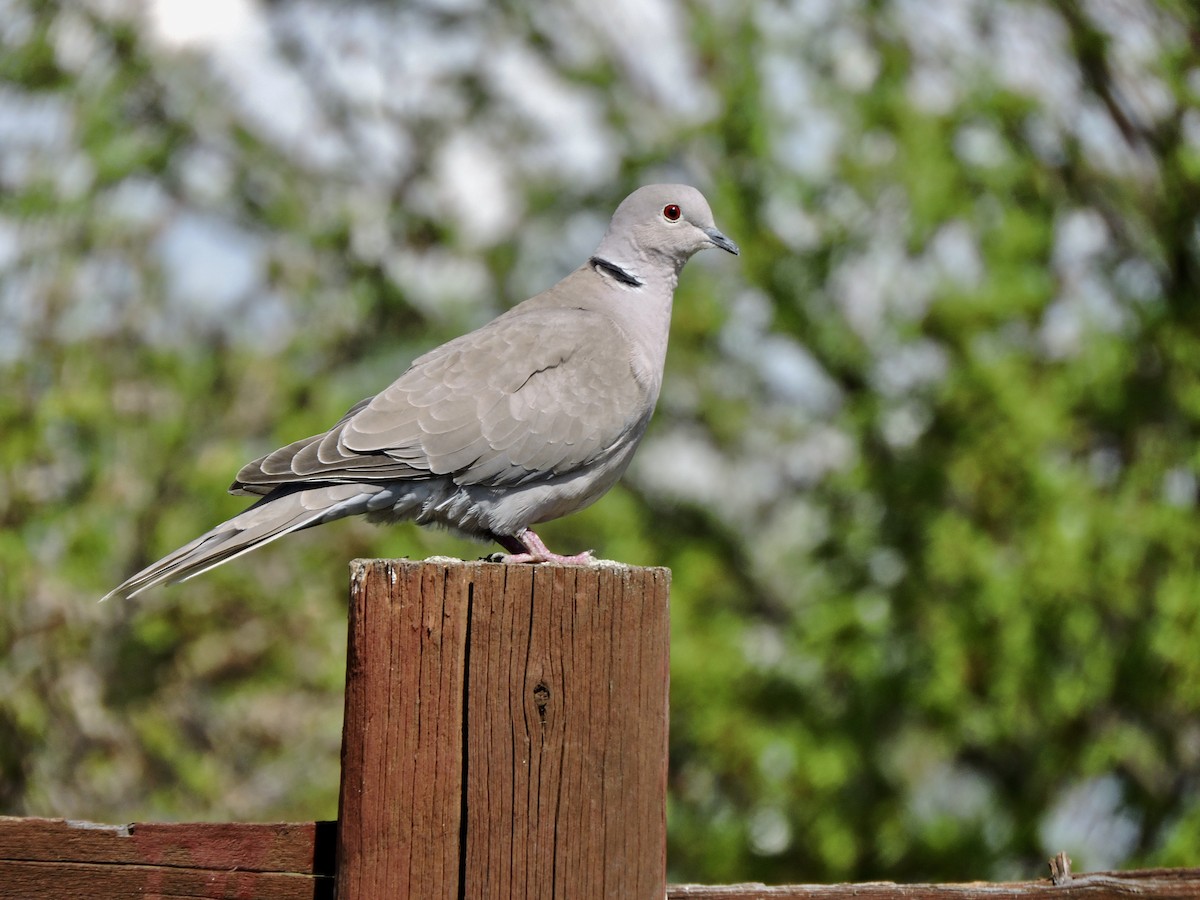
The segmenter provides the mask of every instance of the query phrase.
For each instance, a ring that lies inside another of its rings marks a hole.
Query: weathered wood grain
[[[694,885],[673,885],[667,891],[667,900],[851,900],[1013,900],[1040,900],[1044,898],[1075,900],[1102,898],[1140,897],[1148,900],[1194,900],[1200,896],[1200,869],[1178,868],[1080,874],[1056,885],[1049,879],[1036,881],[1001,883],[979,882],[956,884],[903,884],[883,882],[825,885],[819,884],[775,886],[752,884],[716,886]]]
[[[353,568],[338,874],[338,898],[396,897],[659,898],[665,894],[665,823],[668,663],[668,580],[667,570],[606,566],[506,566],[488,563],[369,561]]]
[[[159,824],[101,825],[57,819],[0,817],[0,897],[45,900],[74,900],[85,897],[186,897],[205,898],[252,897],[264,900],[318,900],[332,897],[335,823],[265,824]]]

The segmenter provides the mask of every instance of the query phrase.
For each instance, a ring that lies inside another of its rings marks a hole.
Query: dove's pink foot
[[[513,537],[507,537],[498,540],[506,549],[520,551],[503,555],[499,561],[506,564],[554,562],[564,564],[578,564],[591,562],[593,559],[591,550],[568,556],[558,554],[551,552],[537,534],[528,528]]]

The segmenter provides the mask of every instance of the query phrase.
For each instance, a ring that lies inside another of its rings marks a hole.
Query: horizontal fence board
[[[1200,868],[1176,868],[1078,874],[1056,884],[1049,879],[1036,881],[1001,883],[979,882],[952,884],[902,884],[891,882],[766,886],[762,884],[746,884],[717,886],[695,885],[670,885],[667,892],[668,900],[810,900],[993,900],[1026,900],[1043,897],[1064,898],[1145,897],[1154,900],[1193,900],[1200,897]]]
[[[256,900],[333,900],[333,877],[270,872],[255,872],[148,865],[120,862],[115,864],[55,862],[15,861],[0,859],[0,896],[8,900],[80,900],[85,897],[115,900],[158,898],[194,898],[198,900],[221,900],[225,898],[252,898]]]
[[[126,898],[254,898],[258,900],[333,900],[333,857],[335,823],[244,824],[234,823],[101,825],[59,819],[0,817],[0,895],[7,900],[72,900],[83,897]],[[1026,900],[1044,897],[1065,898],[1142,897],[1151,900],[1200,900],[1200,868],[1176,868],[1076,874],[1055,885],[1049,879],[1014,883],[906,884],[887,882],[823,885],[670,885],[666,900],[953,900]]]
[[[0,816],[0,859],[51,862],[137,863],[151,865],[199,868],[217,868],[310,875],[333,875],[336,823],[138,823],[126,825],[109,825],[61,819]]]
[[[84,897],[251,898],[258,900],[320,900],[333,897],[336,822],[265,824],[239,823],[141,823],[118,825],[32,817],[0,817],[0,895],[6,899],[27,898],[42,900],[77,900]]]

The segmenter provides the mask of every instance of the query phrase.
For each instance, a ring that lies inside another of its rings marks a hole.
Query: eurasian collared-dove
[[[358,513],[380,523],[411,519],[499,543],[508,553],[503,562],[582,562],[591,555],[561,556],[550,552],[530,526],[582,509],[605,493],[626,469],[653,412],[662,381],[673,295],[681,268],[694,253],[712,245],[737,255],[739,248],[716,228],[708,203],[698,190],[684,185],[649,185],[634,192],[621,203],[594,255],[556,285],[514,307],[482,327],[422,355],[387,389],[354,405],[329,432],[295,442],[243,467],[229,491],[262,497],[256,504],[126,580],[105,597],[130,597],[158,584],[187,579],[291,532]]]

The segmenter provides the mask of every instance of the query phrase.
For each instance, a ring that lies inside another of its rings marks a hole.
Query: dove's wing
[[[539,308],[498,319],[477,331],[454,340],[417,359],[399,379],[381,393],[357,405],[329,432],[289,445],[242,468],[233,488],[248,493],[266,493],[278,485],[306,482],[374,482],[448,476],[459,484],[514,485],[592,465],[622,444],[630,432],[643,426],[655,402],[655,387],[637,379],[625,335],[607,316],[586,310]]]

